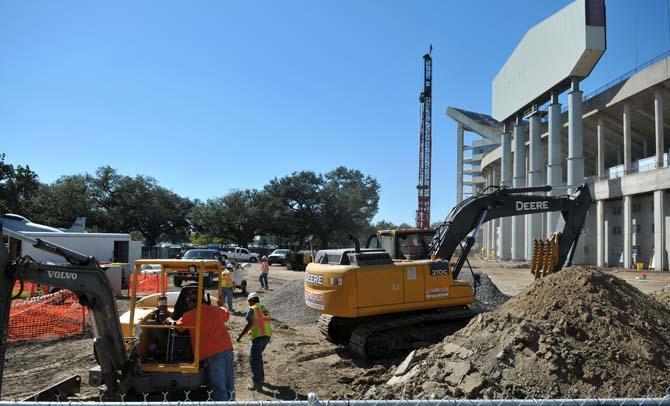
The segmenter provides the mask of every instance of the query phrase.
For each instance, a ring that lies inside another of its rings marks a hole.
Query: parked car
[[[218,251],[209,249],[191,249],[186,252],[181,259],[187,260],[200,259],[215,259],[221,261],[220,255]],[[180,287],[184,281],[193,281],[197,280],[197,274],[194,269],[188,273],[182,273],[174,274],[173,279],[174,286]],[[214,279],[214,274],[205,274],[203,283],[205,287],[211,287]]]
[[[269,265],[277,264],[286,265],[286,259],[289,254],[290,254],[291,250],[287,249],[275,249],[268,257],[268,261]]]
[[[236,261],[251,262],[259,262],[259,255],[251,252],[247,248],[233,247],[226,247],[221,250],[220,254],[223,259],[231,259]]]

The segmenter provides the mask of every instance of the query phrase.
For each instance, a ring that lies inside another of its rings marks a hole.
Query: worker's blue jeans
[[[233,311],[233,289],[224,287],[223,289],[222,287],[222,293],[225,298],[226,297],[228,310],[231,312]]]
[[[252,340],[250,350],[250,363],[252,375],[252,380],[254,384],[259,384],[264,382],[264,375],[263,352],[270,340],[270,336],[262,336]]]
[[[262,287],[267,289],[268,287],[268,273],[264,273],[262,272],[259,277],[259,281]]]
[[[233,365],[233,351],[229,350],[214,355],[207,358],[206,375],[207,385],[212,392],[211,396],[214,401],[222,401],[235,400],[234,376]]]

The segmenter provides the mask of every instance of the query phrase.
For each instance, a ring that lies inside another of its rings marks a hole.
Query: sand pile
[[[410,355],[387,383],[367,392],[370,398],[443,398],[448,396],[473,398],[509,396],[519,398],[546,397],[550,390],[553,396],[586,396],[591,387],[597,387],[600,394],[611,392],[612,396],[645,396],[649,386],[667,388],[670,384],[670,315],[664,306],[622,280],[598,271],[571,268],[539,280],[493,312],[483,314],[474,319],[463,329],[433,346],[418,350]]]
[[[275,319],[288,324],[306,324],[317,323],[320,313],[311,310],[306,306],[304,296],[304,284],[303,280],[293,280],[286,282],[272,292],[268,297],[263,299],[263,303],[269,308],[271,318]]]

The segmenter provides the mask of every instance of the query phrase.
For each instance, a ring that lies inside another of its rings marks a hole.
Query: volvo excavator
[[[22,293],[13,296],[13,288],[18,280],[22,291],[24,282],[31,282],[74,292],[82,306],[88,308],[92,325],[94,354],[98,365],[89,371],[89,383],[104,390],[104,398],[110,400],[132,400],[134,393],[140,400],[142,394],[178,393],[183,398],[184,391],[194,391],[193,396],[204,392],[205,374],[199,358],[200,313],[202,306],[211,305],[212,297],[204,292],[203,278],[218,273],[218,280],[222,281],[220,261],[216,260],[136,260],[134,273],[135,277],[130,294],[131,306],[129,311],[119,316],[109,278],[94,258],[5,227],[0,217],[0,234],[31,244],[35,247],[62,256],[64,265],[57,265],[40,263],[27,256],[11,258],[4,243],[0,248],[0,395],[2,391],[2,381],[11,302]],[[143,265],[159,265],[160,292],[140,298],[137,295],[137,282]],[[183,333],[177,332],[169,316],[176,320],[187,310],[186,299],[191,288],[198,291],[196,324]],[[180,292],[167,292],[168,273],[193,273],[197,282],[182,288]],[[189,334],[194,334],[195,348],[191,348]],[[50,395],[58,394],[61,388],[53,387]],[[40,398],[40,400],[57,400],[57,398]],[[67,379],[64,384],[71,385]]]
[[[467,199],[454,207],[441,226],[437,229],[429,247],[430,259],[418,260],[394,260],[387,250],[379,249],[361,249],[357,240],[352,236],[355,246],[351,249],[321,250],[306,270],[304,287],[306,306],[321,313],[319,328],[329,341],[350,347],[353,352],[363,358],[373,359],[386,357],[398,351],[406,350],[437,341],[461,328],[473,317],[483,311],[474,306],[473,288],[468,282],[457,280],[483,222],[498,218],[546,212],[561,212],[563,225],[551,271],[556,272],[564,266],[570,266],[591,202],[588,184],[581,184],[572,195],[549,196],[527,193],[543,193],[552,190],[551,186],[516,188],[501,187]],[[451,263],[452,257],[460,247],[460,253],[455,262]]]

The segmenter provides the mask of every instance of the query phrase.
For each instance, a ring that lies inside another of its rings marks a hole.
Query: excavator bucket
[[[531,259],[531,272],[536,279],[543,277],[555,272],[559,269],[558,262],[559,243],[561,234],[556,232],[555,232],[549,240],[533,240],[533,249]]]

